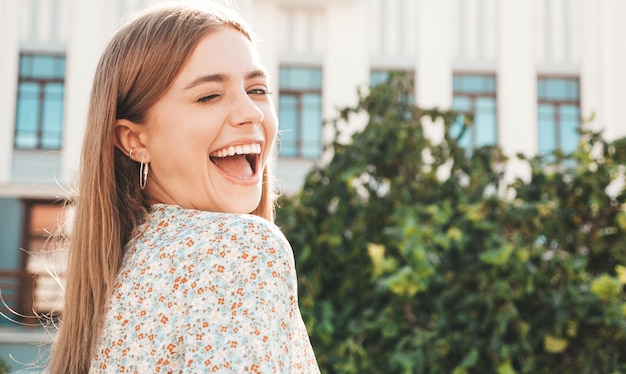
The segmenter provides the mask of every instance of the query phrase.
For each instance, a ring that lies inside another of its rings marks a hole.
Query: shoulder
[[[249,214],[236,214],[195,210],[165,205],[156,205],[151,208],[150,226],[157,231],[166,231],[180,239],[186,238],[198,243],[217,242],[235,242],[239,243],[248,242],[270,242],[275,244],[289,245],[281,230],[273,223],[261,217]]]
[[[250,243],[262,245],[275,245],[288,246],[288,242],[279,228],[273,223],[261,217],[248,214],[221,214],[212,221],[218,228],[214,228],[217,232],[225,235],[225,238],[238,243]]]

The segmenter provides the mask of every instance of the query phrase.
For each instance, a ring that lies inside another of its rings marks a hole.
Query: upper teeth
[[[234,146],[230,146],[226,148],[221,149],[210,154],[211,157],[224,157],[233,156],[237,154],[261,154],[261,145],[257,143],[253,144],[239,145]]]

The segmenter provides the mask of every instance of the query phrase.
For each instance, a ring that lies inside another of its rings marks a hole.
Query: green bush
[[[389,82],[360,95],[358,106],[341,110],[341,116],[330,124],[340,140],[347,119],[357,113],[368,113],[368,125],[347,143],[335,140],[326,151],[332,153],[332,161],[311,170],[299,195],[281,198],[277,221],[294,247],[298,271],[301,308],[323,373],[599,373],[626,372],[626,227],[625,190],[616,181],[626,168],[617,161],[615,146],[604,141],[598,132],[582,131],[580,147],[571,156],[557,153],[545,159],[518,157],[533,172],[530,180],[503,185],[507,159],[496,146],[467,151],[457,144],[462,132],[450,130],[462,116],[451,111],[423,110],[413,106],[411,80],[403,74],[392,74]],[[442,142],[434,144],[424,134],[423,122],[440,121],[445,128]],[[466,117],[465,126],[471,126],[471,117]]]
[[[6,362],[1,356],[0,359],[0,374],[3,374],[11,372],[11,369]]]

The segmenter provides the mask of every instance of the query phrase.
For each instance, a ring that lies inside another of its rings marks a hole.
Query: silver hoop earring
[[[144,163],[144,157],[142,157],[141,162],[139,179],[140,183],[140,186],[141,190],[144,190],[146,186],[149,170],[149,165],[148,163]]]
[[[129,157],[132,161],[132,156],[134,149],[134,147],[130,149],[129,153]]]

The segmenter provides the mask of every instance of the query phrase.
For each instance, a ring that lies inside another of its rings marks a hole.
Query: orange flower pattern
[[[296,275],[292,250],[285,237],[275,225],[257,216],[198,211],[158,203],[151,207],[149,220],[136,230],[128,246],[113,292],[107,306],[104,324],[89,373],[320,373],[298,305]]]

